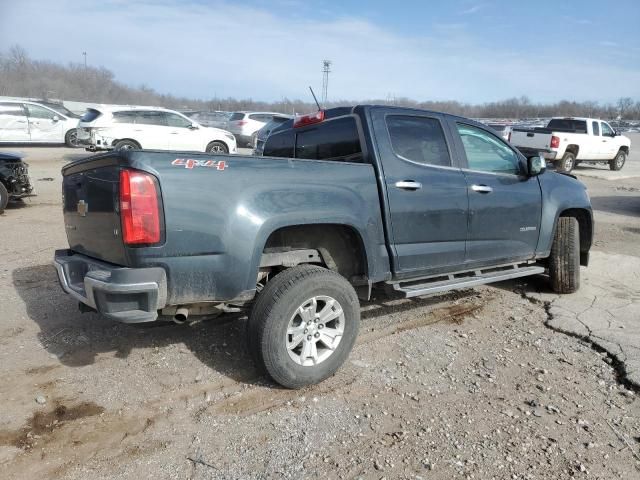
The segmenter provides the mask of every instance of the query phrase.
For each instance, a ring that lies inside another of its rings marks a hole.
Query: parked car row
[[[103,106],[88,109],[81,118],[59,103],[49,101],[3,100],[0,104],[0,143],[31,143],[64,144],[70,147],[83,146],[92,151],[119,149],[148,149],[192,151],[222,153],[235,153],[238,145],[258,147],[258,132],[271,123],[271,128],[292,116],[271,112],[218,112],[191,111],[183,113],[158,107]],[[270,129],[266,129],[261,138],[262,146]]]

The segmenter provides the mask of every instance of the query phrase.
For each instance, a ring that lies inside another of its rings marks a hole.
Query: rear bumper
[[[527,147],[519,147],[515,146],[521,153],[527,157],[536,156],[540,156],[548,160],[555,160],[557,155],[557,151],[538,149]]]
[[[167,285],[165,270],[159,267],[143,268],[133,268],[119,267],[78,254],[74,254],[71,250],[56,250],[54,259],[54,263],[62,289],[82,303],[113,320],[125,323],[139,323],[157,320],[157,311],[165,306]]]

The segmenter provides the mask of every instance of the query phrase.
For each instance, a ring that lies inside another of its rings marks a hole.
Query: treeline
[[[14,46],[5,52],[0,52],[0,96],[10,96],[60,99],[94,103],[125,104],[163,106],[174,109],[215,110],[232,111],[241,110],[276,111],[286,113],[302,113],[315,110],[315,103],[307,101],[284,99],[274,102],[230,98],[194,99],[158,93],[148,86],[131,87],[115,80],[113,73],[104,67],[94,67],[76,63],[65,65],[52,62],[31,59],[22,47]],[[578,102],[565,100],[551,104],[534,103],[525,96],[477,105],[455,101],[418,101],[407,98],[395,98],[358,100],[357,103],[387,104],[441,111],[476,118],[534,118],[556,116],[589,116],[610,119],[640,119],[640,102],[631,98],[621,98],[615,103],[602,104],[594,101]],[[353,105],[354,101],[343,100],[328,102],[327,107]]]

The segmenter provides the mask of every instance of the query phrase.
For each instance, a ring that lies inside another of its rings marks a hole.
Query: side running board
[[[479,285],[502,281],[537,274],[544,273],[545,269],[541,266],[525,264],[513,264],[505,266],[488,268],[443,275],[436,276],[419,280],[415,280],[403,281],[392,283],[393,290],[402,294],[407,298],[443,292],[451,290],[463,289]]]

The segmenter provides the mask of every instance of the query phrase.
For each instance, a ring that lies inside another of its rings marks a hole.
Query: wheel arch
[[[208,142],[205,147],[205,153],[207,152],[210,146],[214,143],[219,143],[223,144],[226,148],[229,153],[230,151],[230,147],[228,143],[223,140],[219,139],[215,139]]]
[[[351,225],[331,223],[313,223],[284,226],[277,228],[270,232],[260,252],[261,257],[264,253],[283,252],[294,250],[312,249],[318,251],[323,263],[327,268],[340,274],[355,286],[360,285],[368,285],[369,265],[364,240],[357,228]]]
[[[580,261],[581,265],[588,265],[588,255],[592,244],[593,232],[593,220],[591,212],[589,210],[580,208],[569,208],[560,212],[555,222],[554,229],[554,235],[557,228],[558,219],[562,217],[573,217],[578,221],[579,229],[580,251]]]
[[[112,141],[112,146],[114,146],[118,143],[122,141],[129,141],[135,143],[141,149],[143,148],[141,144],[138,140],[131,138],[126,137],[124,138],[119,138]]]
[[[565,153],[570,152],[568,153],[573,153],[578,160],[579,148],[580,150],[579,145],[575,144],[570,144],[566,146]]]

